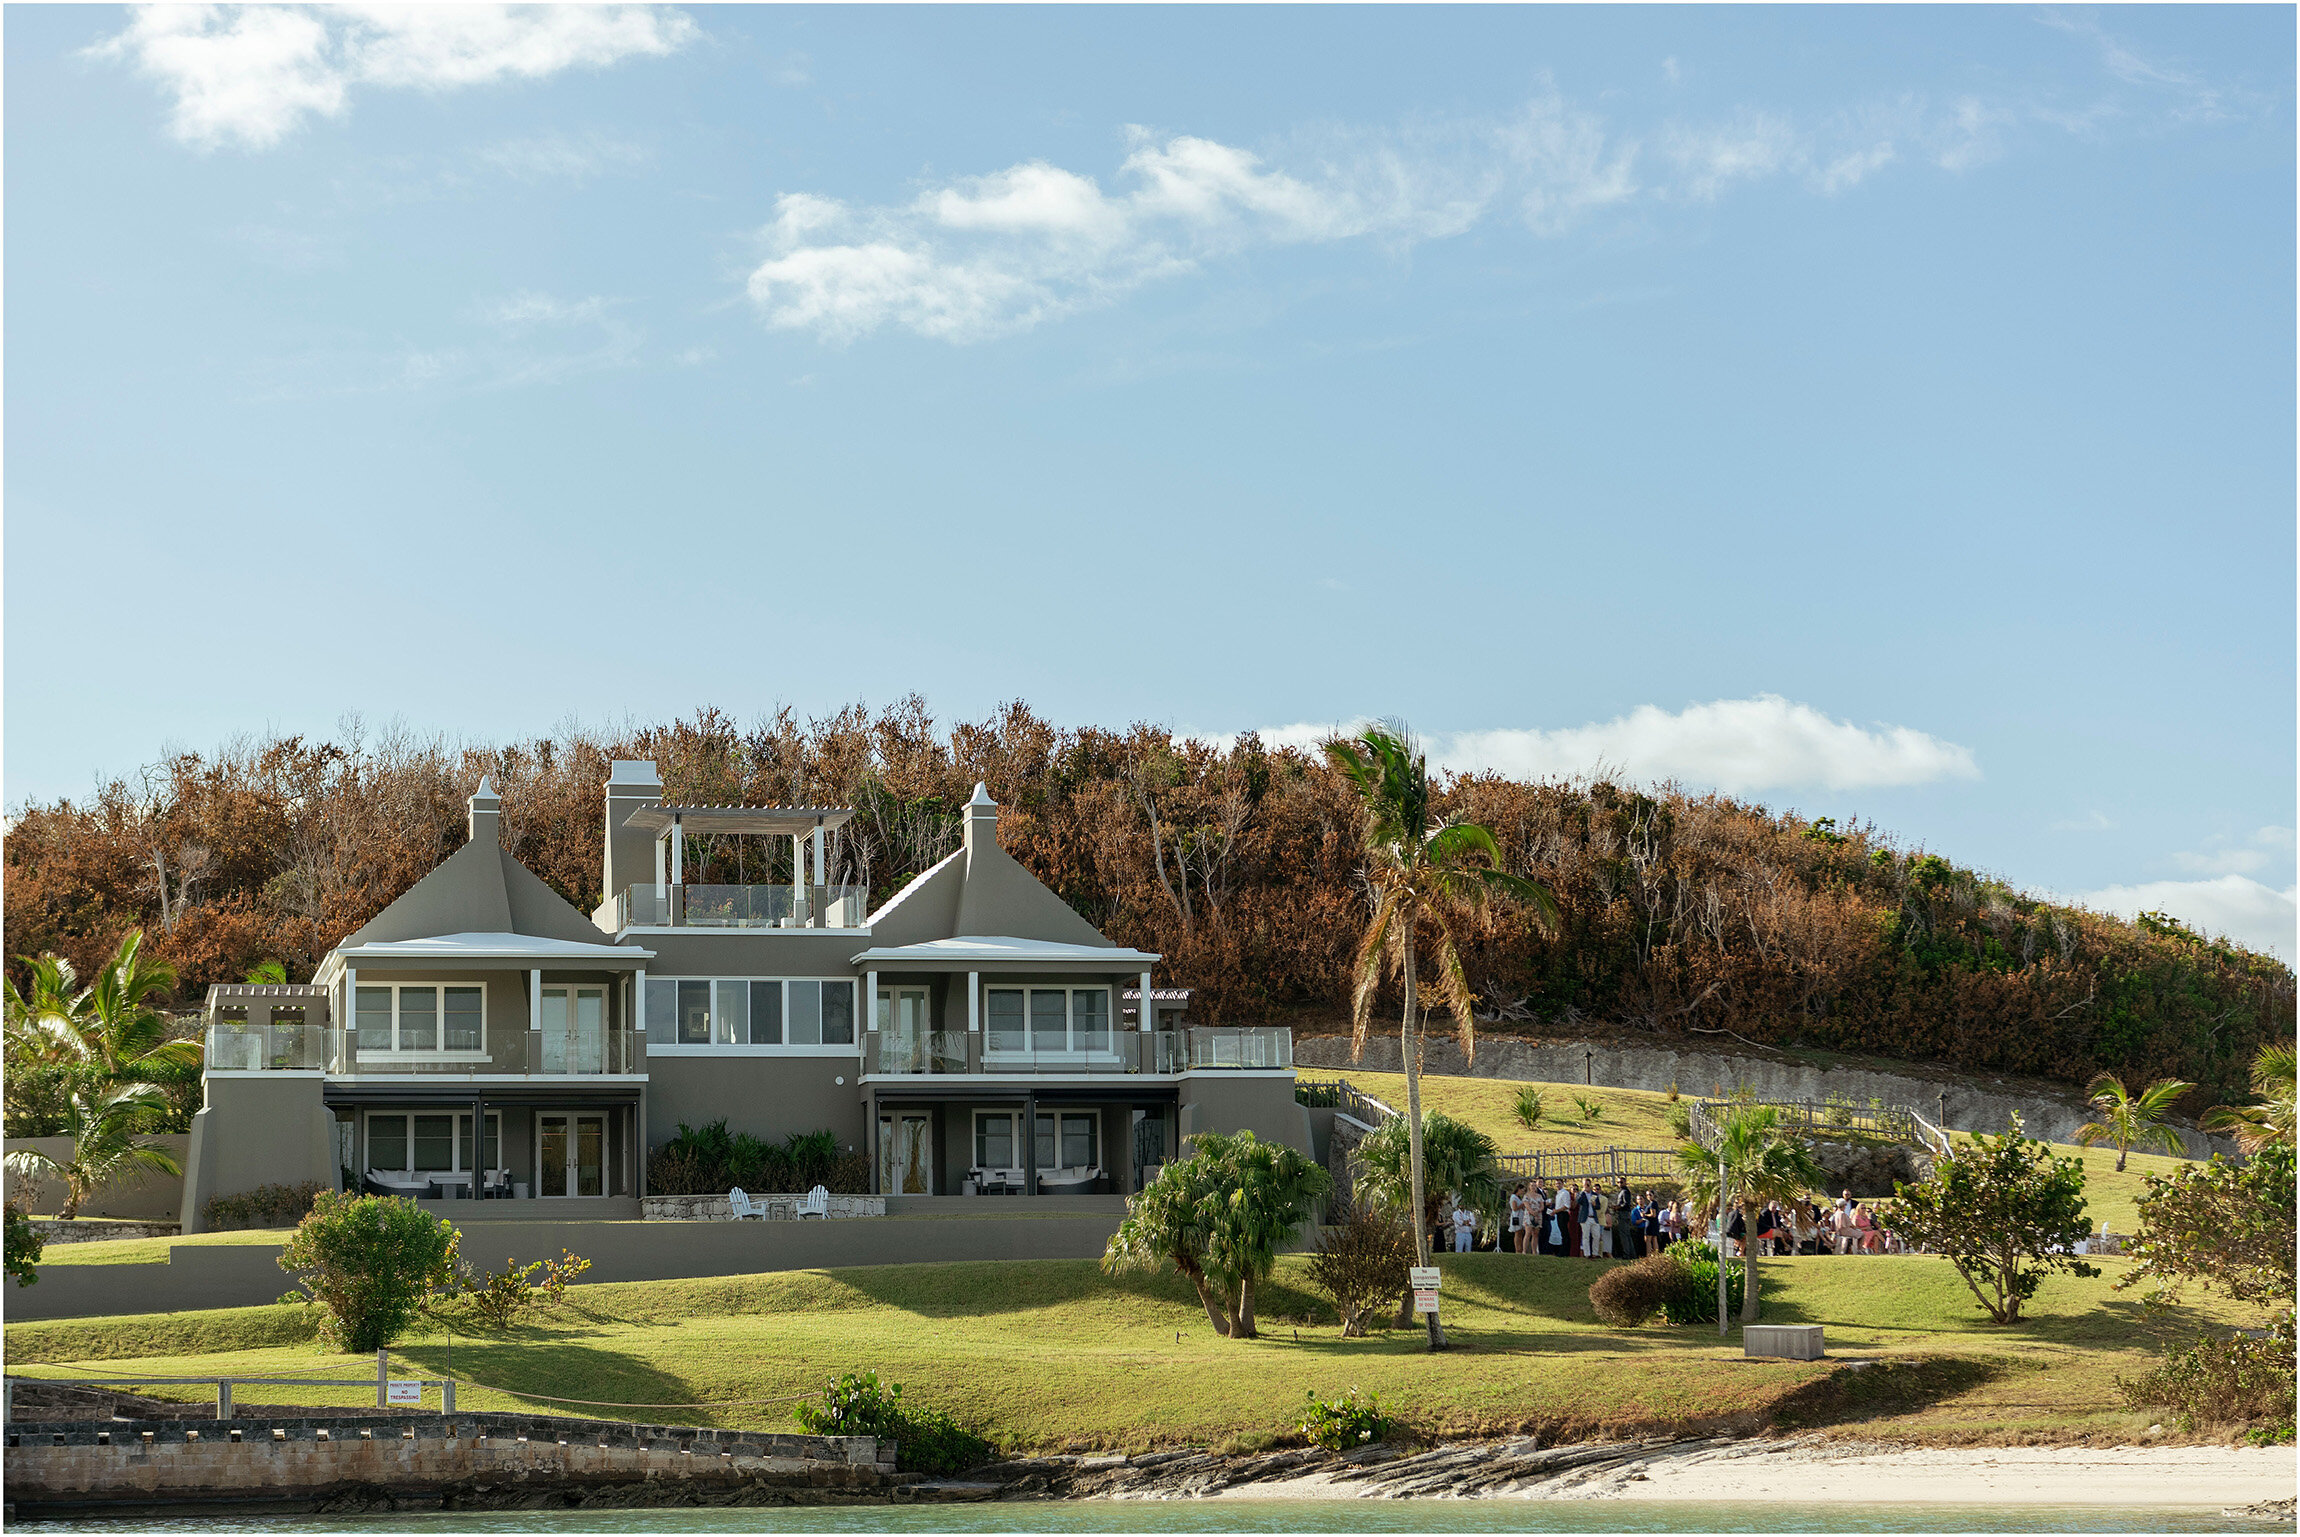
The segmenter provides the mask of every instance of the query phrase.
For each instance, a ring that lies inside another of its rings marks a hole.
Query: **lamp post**
[[[1946,1120],[1946,1094],[1945,1089],[1938,1093],[1938,1106],[1939,1112],[1937,1124],[1944,1133],[1947,1129]]]
[[[1594,1054],[1593,1050],[1585,1049],[1585,1086],[1593,1086],[1593,1064]]]
[[[1721,1337],[1727,1333],[1727,1295],[1725,1267],[1727,1181],[1727,1165],[1723,1138],[1720,1134],[1718,1150],[1719,1176],[1716,1252],[1718,1271],[1718,1332]]]

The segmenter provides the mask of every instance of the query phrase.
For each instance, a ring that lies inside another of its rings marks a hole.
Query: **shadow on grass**
[[[2004,1364],[1962,1357],[1919,1357],[1883,1361],[1858,1369],[1839,1368],[1826,1377],[1807,1383],[1787,1395],[1774,1409],[1775,1423],[1786,1428],[1807,1428],[1916,1413],[1991,1383],[2008,1369]]]
[[[653,1367],[634,1354],[556,1337],[559,1331],[521,1329],[480,1339],[459,1336],[451,1346],[445,1339],[397,1345],[394,1354],[424,1371],[528,1401],[536,1411],[590,1418],[682,1423],[712,1414],[701,1408],[684,1415],[666,1405],[693,1405],[697,1395],[687,1380]]]

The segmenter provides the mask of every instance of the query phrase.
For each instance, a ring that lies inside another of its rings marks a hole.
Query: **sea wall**
[[[499,1508],[545,1503],[683,1504],[694,1503],[818,1504],[887,1499],[905,1478],[895,1470],[896,1446],[866,1437],[820,1437],[560,1419],[523,1413],[419,1417],[344,1416],[199,1422],[65,1421],[8,1425],[4,1493],[15,1515],[58,1515],[139,1506],[202,1507],[265,1504],[296,1509]]]
[[[2034,1080],[1993,1080],[1984,1088],[1970,1077],[1932,1078],[1913,1073],[1847,1066],[1819,1067],[1783,1058],[1578,1039],[1533,1041],[1497,1035],[1480,1035],[1474,1063],[1466,1060],[1455,1038],[1432,1034],[1423,1057],[1423,1071],[1435,1074],[1594,1085],[1707,1097],[1746,1088],[1763,1099],[1819,1101],[1831,1095],[1903,1105],[1954,1130],[1991,1133],[2005,1130],[2008,1114],[2019,1113],[2028,1134],[2048,1141],[2071,1142],[2077,1128],[2092,1118],[2075,1090],[2060,1092]],[[1297,1038],[1293,1046],[1296,1069],[1347,1076],[1351,1068],[1392,1073],[1403,1071],[1399,1043],[1393,1036],[1369,1038],[1362,1060],[1353,1065],[1347,1036]],[[2235,1151],[2232,1140],[2177,1127],[2191,1158]]]

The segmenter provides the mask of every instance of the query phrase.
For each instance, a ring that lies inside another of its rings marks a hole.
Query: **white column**
[[[533,1072],[539,1069],[542,1061],[541,1048],[542,1044],[541,1035],[542,1023],[540,1003],[541,986],[540,979],[541,975],[540,968],[533,968],[529,975],[530,982],[529,995],[530,1010],[529,1019],[530,1045],[533,1049],[528,1057],[527,1070]]]
[[[337,1070],[346,1073],[352,1071],[356,1061],[357,1044],[356,991],[356,967],[347,965],[345,969],[344,997],[345,1007],[341,1022],[344,1042],[341,1061],[336,1066]]]
[[[666,900],[668,881],[668,843],[669,833],[658,835],[654,842],[654,862],[655,884],[658,906]]]
[[[792,837],[792,857],[794,884],[792,913],[796,924],[804,928],[809,920],[806,860],[806,834],[796,832]]]
[[[1138,1013],[1138,1026],[1141,1031],[1150,1032],[1155,1030],[1155,1010],[1152,998],[1152,973],[1146,969],[1140,976],[1140,1003]]]
[[[643,966],[635,970],[633,989],[634,1006],[633,1011],[633,1027],[640,1042],[645,1042],[647,1029],[646,1004],[647,993],[646,972]]]
[[[980,1007],[981,993],[979,972],[968,972],[967,977],[968,992],[967,1005],[967,1027],[970,1034],[980,1033]]]
[[[868,1027],[872,1032],[881,1029],[879,1014],[879,974],[875,969],[866,971],[865,978],[865,988],[868,996],[866,1005],[867,1011]]]
[[[670,832],[670,885],[675,886],[683,886],[683,824],[675,819]]]
[[[827,886],[827,860],[826,833],[819,822],[812,836],[813,852],[813,869],[812,886]],[[826,893],[826,921],[828,915]]]

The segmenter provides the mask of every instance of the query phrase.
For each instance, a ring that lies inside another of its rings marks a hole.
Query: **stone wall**
[[[31,1224],[47,1246],[104,1240],[179,1236],[179,1224],[173,1220],[144,1222],[82,1218],[69,1221],[34,1217]]]
[[[1819,1101],[1833,1095],[1906,1106],[1938,1122],[1946,1095],[1946,1128],[1968,1132],[2003,1132],[2009,1113],[2020,1113],[2028,1135],[2066,1144],[2091,1116],[2078,1090],[2037,1080],[1995,1079],[1982,1088],[1973,1077],[1931,1078],[1916,1072],[1851,1067],[1818,1067],[1775,1054],[1742,1054],[1574,1039],[1536,1041],[1481,1033],[1475,1063],[1467,1062],[1451,1037],[1428,1040],[1423,1071],[1437,1074],[1604,1086],[1662,1092],[1674,1086],[1687,1096],[1705,1097],[1745,1086],[1761,1099]],[[1394,1037],[1369,1039],[1362,1062],[1351,1063],[1348,1037],[1298,1037],[1293,1046],[1296,1067],[1348,1075],[1352,1067],[1392,1074],[1403,1070],[1398,1041]],[[2235,1151],[2232,1140],[2177,1127],[2191,1158]]]
[[[885,1500],[914,1476],[895,1472],[895,1447],[867,1437],[816,1437],[578,1420],[523,1414],[462,1414],[396,1418],[372,1415],[194,1421],[10,1423],[6,1431],[5,1494],[16,1516],[153,1505],[188,1507],[266,1504],[297,1509],[498,1508],[538,1504],[829,1503]]]
[[[1896,1183],[1919,1184],[1931,1178],[1934,1166],[1932,1156],[1908,1145],[1850,1141],[1814,1141],[1808,1147],[1827,1176],[1823,1193],[1832,1195],[1847,1191],[1860,1199],[1893,1197]]]
[[[709,1195],[670,1195],[642,1197],[641,1203],[644,1219],[651,1221],[734,1221],[729,1194]],[[885,1196],[830,1195],[827,1202],[827,1217],[834,1220],[886,1216],[887,1212]],[[795,1194],[751,1196],[752,1205],[765,1208],[765,1220],[799,1221],[798,1206],[803,1197]]]

